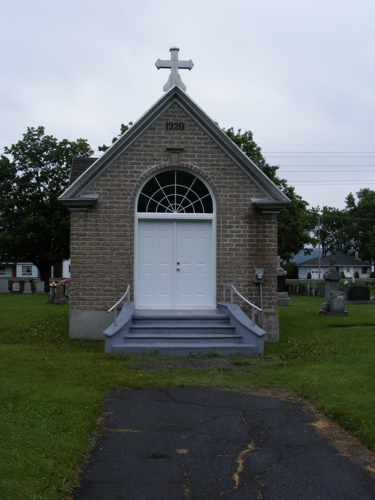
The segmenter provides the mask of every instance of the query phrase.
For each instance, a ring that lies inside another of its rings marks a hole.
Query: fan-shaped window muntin
[[[138,199],[137,210],[138,213],[158,213],[181,214],[185,213],[196,214],[213,214],[213,203],[211,194],[205,183],[197,176],[187,171],[178,169],[159,172],[146,182],[141,191]]]

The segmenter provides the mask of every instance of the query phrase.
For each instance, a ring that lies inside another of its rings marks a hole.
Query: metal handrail
[[[128,285],[126,291],[119,301],[108,310],[107,313],[110,313],[113,309],[114,311],[114,325],[117,326],[116,322],[117,316],[117,306],[121,304],[126,297],[127,297],[127,300],[130,301],[130,285]]]
[[[225,302],[226,300],[226,288],[230,288],[230,296],[231,294],[230,300],[232,304],[233,302],[233,292],[237,295],[247,304],[252,307],[252,320],[254,324],[255,322],[255,310],[259,312],[260,313],[261,325],[259,326],[263,327],[263,309],[258,307],[247,299],[241,294],[238,291],[234,286],[235,285],[227,284],[222,284],[223,288],[223,298]]]

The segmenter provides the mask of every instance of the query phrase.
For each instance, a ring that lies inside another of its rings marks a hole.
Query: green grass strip
[[[229,365],[217,363],[202,369],[194,368],[187,363],[176,364],[176,359],[151,356],[108,355],[104,353],[104,342],[71,340],[68,335],[69,305],[48,305],[46,295],[0,295],[1,326],[0,334],[0,500],[67,499],[77,483],[78,471],[88,458],[89,451],[94,442],[99,418],[102,414],[105,397],[110,388],[134,389],[185,386],[205,386],[240,392],[248,392],[260,387],[286,387],[313,402],[322,412],[336,420],[371,449],[375,450],[375,305],[347,305],[348,317],[326,317],[317,314],[322,302],[321,298],[292,296],[292,306],[279,308],[280,324],[280,344],[266,344],[265,356],[261,359],[234,357]]]

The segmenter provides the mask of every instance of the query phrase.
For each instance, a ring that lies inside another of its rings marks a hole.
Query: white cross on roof
[[[161,68],[166,68],[171,69],[171,73],[167,82],[164,86],[163,89],[165,92],[171,89],[176,84],[186,91],[186,86],[184,85],[178,72],[178,69],[187,69],[191,70],[194,65],[192,60],[186,61],[179,61],[178,56],[179,48],[175,47],[170,48],[171,56],[171,60],[162,60],[158,59],[155,64],[158,70]]]

